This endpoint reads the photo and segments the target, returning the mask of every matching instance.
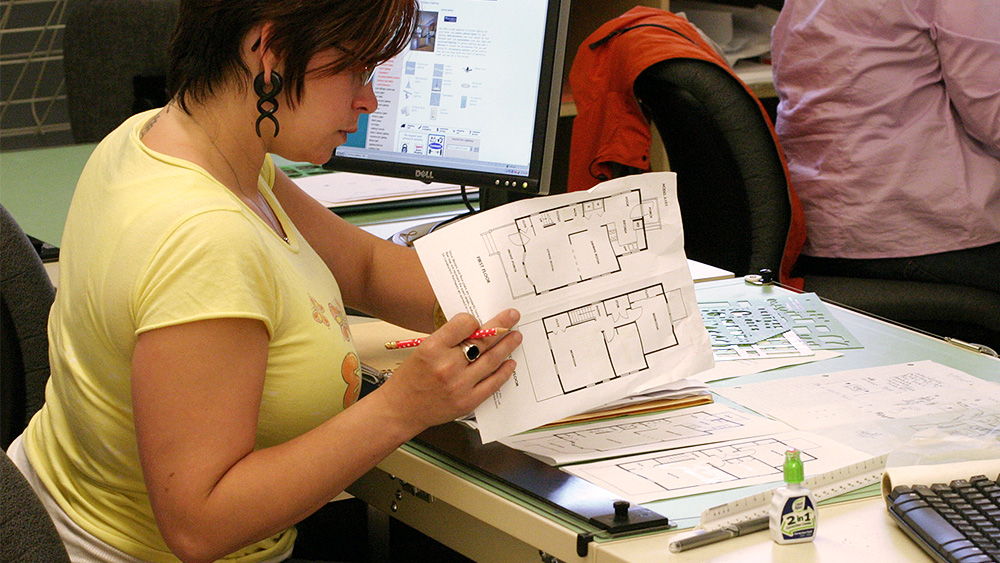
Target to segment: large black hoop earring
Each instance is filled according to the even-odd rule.
[[[258,96],[258,100],[256,106],[260,114],[256,121],[255,126],[258,137],[262,137],[261,128],[261,123],[264,119],[268,119],[274,124],[274,136],[277,137],[279,130],[279,124],[274,114],[278,108],[277,96],[281,92],[283,84],[281,75],[274,71],[270,72],[270,80],[271,86],[270,90],[266,90],[267,86],[264,79],[264,73],[260,72],[255,78],[253,86],[255,92]],[[269,106],[265,108],[265,103]]]

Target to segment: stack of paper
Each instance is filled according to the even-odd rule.
[[[307,193],[326,207],[333,208],[349,205],[361,205],[456,194],[461,193],[461,187],[457,185],[434,183],[424,183],[417,180],[412,180],[343,172],[330,173],[302,176],[294,179],[295,183]]]

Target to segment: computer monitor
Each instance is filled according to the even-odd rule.
[[[557,123],[559,113],[569,0],[421,0],[419,20],[408,49],[376,69],[372,84],[380,105],[374,113],[361,115],[358,131],[336,150],[326,169],[373,174],[491,190],[500,189],[530,195],[549,194]]]

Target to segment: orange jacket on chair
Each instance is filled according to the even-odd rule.
[[[768,125],[787,175],[787,166],[770,119],[752,91],[734,74],[726,62],[685,18],[659,9],[639,6],[604,24],[583,42],[576,53],[569,76],[570,88],[578,111],[573,123],[567,191],[587,190],[603,180],[615,178],[614,164],[649,172],[651,139],[650,125],[633,93],[633,83],[642,72],[656,63],[673,58],[689,58],[703,60],[717,65],[733,75],[757,103]],[[778,281],[795,284],[789,274],[805,240],[805,224],[801,204],[789,184],[792,218]]]

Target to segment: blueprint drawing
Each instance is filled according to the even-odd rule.
[[[649,452],[756,436],[774,434],[791,430],[787,424],[720,404],[708,404],[682,409],[592,422],[537,430],[502,439],[502,443],[525,452],[553,466]]]
[[[792,431],[783,433],[639,455],[564,467],[563,470],[580,477],[636,503],[641,503],[757,484],[781,481],[785,451],[794,447],[800,450],[807,476],[824,473],[871,457],[822,436],[805,432]]]
[[[821,433],[874,456],[887,453],[919,431],[929,428],[938,428],[951,434],[972,437],[985,436],[1000,426],[1000,385],[980,379],[959,370],[928,360],[852,370],[720,388],[716,392],[757,412],[786,422],[794,428]],[[777,392],[797,399],[778,404],[773,399]]]
[[[522,200],[471,216],[418,240],[415,246],[444,312],[449,317],[464,310],[484,322],[509,306],[520,310],[523,345],[514,353],[518,371],[498,393],[476,410],[476,422],[484,442],[515,434],[696,373],[714,365],[708,339],[695,298],[684,251],[674,174],[657,172],[606,182],[589,191]]]

